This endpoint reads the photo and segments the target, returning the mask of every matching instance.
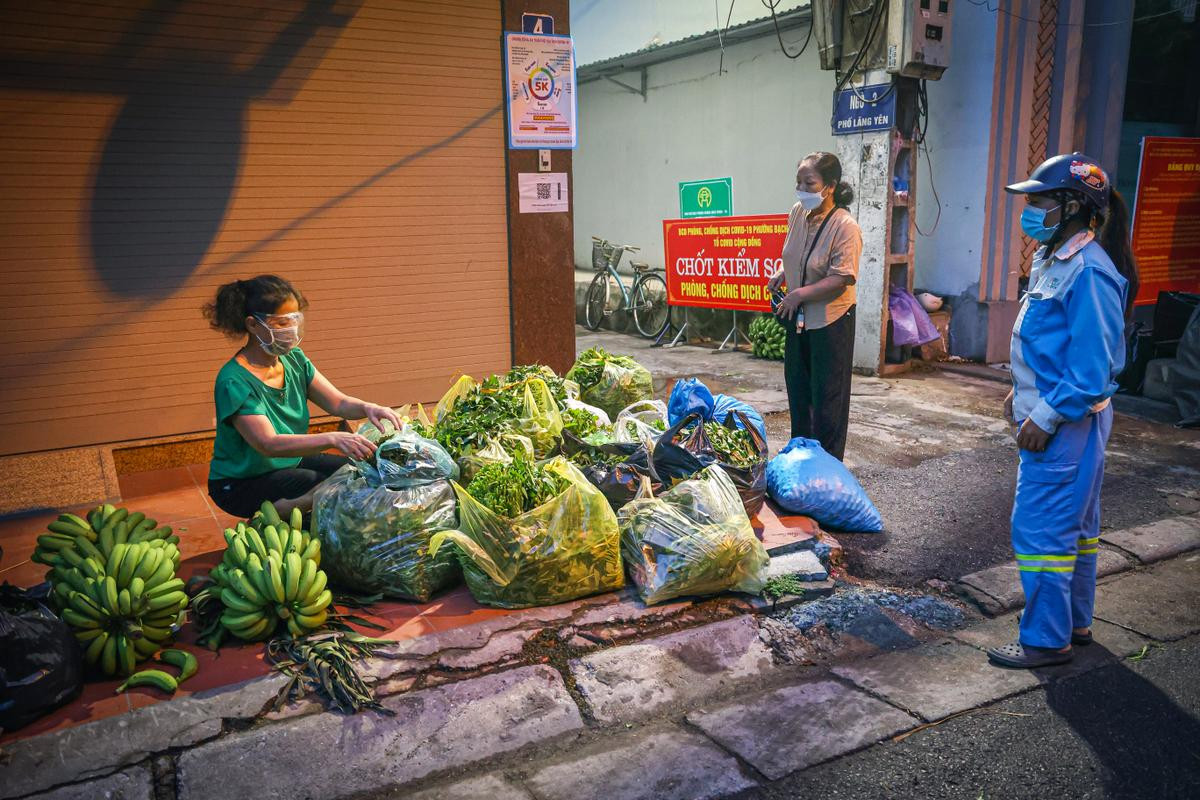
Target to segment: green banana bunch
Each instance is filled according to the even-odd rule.
[[[88,519],[65,513],[48,526],[49,533],[40,537],[32,560],[48,565],[53,598],[63,620],[71,627],[84,652],[85,660],[106,675],[132,675],[137,662],[150,658],[170,640],[188,603],[183,582],[175,576],[180,562],[179,540],[167,526],[160,527],[143,514],[105,504],[88,513]]]
[[[751,341],[753,354],[757,357],[772,360],[783,360],[786,341],[786,330],[772,314],[763,314],[752,321],[749,327],[749,337]]]
[[[282,621],[293,638],[303,636],[325,625],[332,600],[325,572],[320,569],[320,541],[303,528],[302,513],[295,509],[287,522],[282,520],[271,503],[266,502],[250,521],[225,531],[227,546],[221,563],[210,572],[215,585],[206,590],[222,602],[221,626],[235,637],[247,641],[259,641],[272,637]]]

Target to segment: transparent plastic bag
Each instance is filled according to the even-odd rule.
[[[653,380],[650,372],[631,357],[607,353],[601,348],[591,348],[580,356],[565,377],[579,384],[583,401],[601,408],[612,417],[631,404],[641,400],[653,399]]]
[[[344,466],[319,487],[314,496],[313,527],[322,544],[322,566],[332,581],[354,591],[425,602],[438,590],[458,581],[459,567],[451,554],[432,555],[428,542],[437,531],[457,528],[456,499],[451,480],[460,474],[457,465],[440,446],[406,428],[382,442],[371,462],[357,462]]]
[[[597,427],[612,427],[612,421],[609,415],[601,408],[591,405],[570,397],[564,402],[564,409],[582,410],[590,414],[597,419]]]
[[[648,449],[652,449],[654,443],[667,427],[668,414],[666,404],[659,400],[652,399],[635,402],[618,413],[614,429],[615,442],[644,444]]]
[[[489,438],[488,443],[482,448],[461,457],[458,461],[461,472],[460,480],[464,484],[469,483],[482,467],[490,463],[508,464],[512,462],[514,452],[521,451],[530,461],[534,460],[534,448],[529,438],[518,434],[502,434],[496,437]]]
[[[767,495],[767,460],[769,452],[765,441],[743,413],[734,409],[722,424],[726,428],[741,427],[748,434],[757,457],[751,466],[741,467],[725,462],[713,446],[705,429],[702,414],[695,412],[679,420],[660,437],[651,454],[655,473],[668,485],[690,478],[711,464],[718,464],[732,481],[742,499],[746,514],[753,516],[760,511]]]
[[[622,556],[631,579],[644,603],[653,604],[686,595],[707,595],[728,591],[758,594],[763,588],[769,556],[754,532],[733,482],[721,467],[712,465],[654,498],[646,478],[636,498],[623,507],[618,514]]]
[[[513,518],[502,517],[481,504],[457,483],[453,485],[459,501],[459,530],[438,532],[430,541],[431,552],[440,554],[446,541],[457,547],[467,585],[475,599],[482,604],[506,608],[518,608],[554,604],[618,588],[624,584],[616,517],[603,495],[567,459],[555,457],[545,467],[571,482],[567,489],[543,505]]]
[[[521,417],[514,421],[513,431],[529,438],[533,446],[535,456],[540,459],[547,457],[558,449],[561,438],[563,423],[560,411],[547,384],[542,379],[532,379],[525,384],[523,408]]]

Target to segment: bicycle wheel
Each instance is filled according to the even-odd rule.
[[[633,289],[633,314],[636,327],[644,337],[653,339],[659,336],[668,325],[670,317],[670,311],[667,301],[667,288],[664,280],[659,274],[649,273],[641,276]]]
[[[585,326],[590,330],[594,331],[599,328],[605,316],[609,299],[610,285],[610,278],[608,272],[601,272],[595,276],[589,287],[585,303]]]

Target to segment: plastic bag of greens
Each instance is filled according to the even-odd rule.
[[[598,347],[587,349],[580,357],[565,377],[579,384],[582,401],[603,408],[612,418],[633,402],[653,398],[653,383],[651,373],[629,356],[610,354]]]
[[[580,440],[569,431],[564,431],[564,452],[568,454],[568,459],[580,469],[586,478],[602,492],[614,510],[618,510],[636,496],[644,479],[648,479],[654,492],[662,491],[662,484],[653,470],[646,444],[591,441]]]
[[[457,462],[461,471],[461,480],[468,483],[485,465],[493,463],[510,464],[516,454],[522,455],[530,461],[534,460],[533,446],[529,438],[518,434],[505,433],[488,439],[487,444],[481,449],[473,451],[462,457]]]
[[[655,497],[647,480],[635,499],[623,507],[618,514],[622,555],[630,577],[643,601],[652,604],[687,595],[707,595],[725,591],[739,591],[757,595],[763,588],[769,556],[756,536],[732,481],[720,467],[713,465],[704,469],[694,477]]]
[[[546,383],[538,377],[530,380],[524,385],[521,415],[515,420],[512,431],[528,437],[533,446],[536,458],[545,458],[557,451],[561,438],[563,422],[559,408]]]
[[[455,482],[460,510],[459,530],[436,533],[430,542],[431,552],[440,554],[445,541],[456,545],[468,587],[476,600],[485,605],[514,608],[554,604],[621,587],[624,582],[619,550],[619,533],[615,515],[602,494],[566,459],[558,457],[545,464],[545,469],[564,481],[567,488],[540,506],[511,518],[495,513]]]
[[[502,433],[516,433],[529,437],[538,458],[547,457],[558,448],[562,427],[562,419],[558,407],[545,381],[536,377],[516,383],[507,383],[494,375],[479,385],[465,375],[446,394],[438,404],[434,434],[438,442],[454,457],[460,458],[486,446],[490,438]]]
[[[313,527],[322,544],[322,567],[335,583],[361,593],[381,593],[390,597],[426,602],[436,591],[456,581],[459,569],[451,554],[432,555],[428,541],[438,531],[457,527],[456,499],[451,481],[459,475],[457,466],[436,442],[421,438],[407,428],[381,443],[372,462],[355,462],[341,468],[317,489],[314,497]]]
[[[595,421],[595,427],[612,427],[612,421],[609,415],[604,410],[600,408],[569,397],[562,405],[562,409],[564,417],[568,411],[575,411],[585,413],[591,416]]]
[[[648,449],[652,449],[653,444],[668,427],[667,406],[662,401],[653,399],[636,402],[622,410],[617,416],[617,421],[614,426],[614,437],[617,442],[646,444]]]
[[[720,394],[714,395],[703,382],[695,378],[677,380],[670,395],[668,405],[668,418],[671,425],[692,413],[700,413],[705,419],[723,423],[737,410],[746,416],[748,423],[753,425],[761,438],[766,439],[765,423],[758,411],[748,404],[730,395]]]
[[[883,530],[883,519],[863,488],[844,464],[829,454],[814,440],[798,437],[791,440],[769,464],[766,471],[767,486],[773,499],[787,511],[810,516],[823,526],[854,532],[879,532]]]
[[[723,423],[705,422],[700,412],[690,414],[677,422],[660,437],[651,454],[655,472],[667,486],[690,478],[711,464],[717,464],[725,470],[737,489],[748,515],[753,516],[761,509],[766,497],[767,444],[743,413],[734,410]]]

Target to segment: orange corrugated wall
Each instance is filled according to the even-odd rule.
[[[346,392],[389,405],[438,398],[457,373],[481,374],[506,368],[510,358],[507,238],[499,8],[495,0],[300,2],[120,2],[0,4],[0,455],[211,430],[213,376],[238,346],[208,329],[199,309],[224,281],[271,271],[290,278],[311,300],[304,348],[319,368]]]

